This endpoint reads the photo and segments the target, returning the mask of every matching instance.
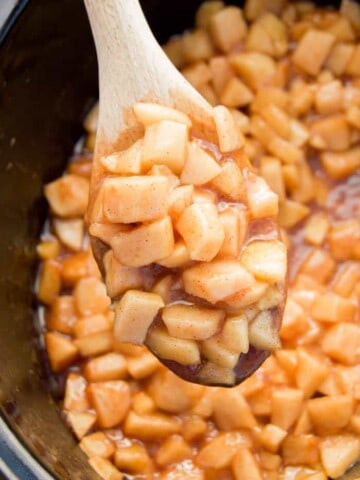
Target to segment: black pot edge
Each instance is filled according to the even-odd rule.
[[[14,430],[9,427],[0,414],[0,478],[8,480],[20,480],[24,479],[31,480],[53,480],[53,478],[32,455],[19,438]],[[18,18],[22,13],[30,0],[20,0],[14,7],[9,16],[0,30],[0,44],[4,42],[8,34]]]
[[[53,477],[49,475],[49,474],[31,454],[14,433],[8,426],[4,420],[0,416],[0,474],[4,479],[11,480],[20,480],[24,479],[29,480],[53,480]]]

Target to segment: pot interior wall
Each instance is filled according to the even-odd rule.
[[[1,225],[0,246],[0,392],[1,414],[11,428],[54,475],[62,479],[92,479],[98,478],[87,465],[85,458],[63,422],[54,402],[44,387],[43,371],[40,367],[35,341],[33,284],[36,270],[35,246],[46,215],[46,206],[42,196],[43,184],[61,173],[75,142],[81,134],[81,123],[85,113],[97,96],[97,70],[94,48],[82,0],[31,0],[21,14],[0,46],[0,214]],[[194,13],[201,0],[170,1],[166,0],[144,0],[142,4],[158,39],[163,42],[170,34],[179,33],[192,24]]]

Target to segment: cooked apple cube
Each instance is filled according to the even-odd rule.
[[[196,29],[192,31],[188,31],[183,34],[182,39],[183,56],[185,63],[193,63],[204,60],[207,60],[213,56],[214,52],[213,45],[210,39],[208,32],[202,29]]]
[[[247,105],[252,101],[254,96],[252,91],[239,79],[235,77],[231,77],[222,90],[219,97],[221,103],[227,107],[232,108],[238,108],[243,107]]]
[[[331,478],[336,478],[340,476],[352,465],[358,460],[360,453],[360,440],[358,436],[347,434],[343,434],[339,435],[329,436],[324,438],[320,446],[320,452],[321,458],[326,474]]]
[[[91,223],[89,227],[89,231],[90,235],[99,239],[106,244],[109,245],[113,237],[119,233],[124,231],[128,231],[132,228],[128,225],[120,224],[114,224],[104,223],[94,222],[96,223]]]
[[[196,12],[195,19],[195,23],[196,27],[202,29],[206,30],[209,28],[209,24],[212,16],[224,8],[224,3],[220,0],[213,0],[209,1],[204,1],[198,8]]]
[[[251,215],[256,219],[275,216],[278,214],[278,195],[271,190],[270,189],[264,179],[256,175],[251,172],[247,172],[245,179],[247,191],[247,199]]]
[[[163,299],[158,295],[154,293],[145,292],[137,290],[128,290],[123,296],[120,301],[116,303],[115,310],[115,319],[114,334],[117,340],[140,345],[144,342],[149,328],[159,311],[164,305]]]
[[[109,178],[105,179],[102,188],[104,192],[104,212],[107,219],[113,223],[129,223],[149,221],[165,216],[167,212],[167,201],[169,190],[169,183],[167,178],[162,176],[132,176],[128,177]]]
[[[153,165],[153,167],[149,170],[148,175],[153,176],[161,176],[167,178],[171,190],[179,186],[180,185],[180,181],[178,176],[173,173],[170,168],[165,165]]]
[[[65,219],[55,218],[53,221],[53,227],[55,233],[59,239],[65,246],[74,251],[80,251],[82,247],[84,236],[84,223],[83,219]]]
[[[152,292],[157,294],[161,296],[166,304],[167,302],[168,304],[170,297],[171,289],[174,283],[174,277],[171,275],[165,275],[167,276],[163,277],[155,283],[152,289]]]
[[[176,229],[183,238],[190,255],[190,259],[202,261],[210,261],[216,256],[219,251],[224,239],[224,230],[215,205],[210,203],[195,203],[186,208],[176,224]]]
[[[278,240],[266,241],[257,240],[249,243],[243,251],[240,260],[248,270],[250,272],[258,279],[272,283],[281,282],[285,280],[287,268],[287,254],[285,245]]]
[[[162,319],[166,326],[170,335],[177,338],[196,340],[204,340],[209,338],[216,334],[220,327],[225,315],[222,310],[214,310],[193,305],[174,304],[174,305],[166,306],[162,312]]]
[[[108,437],[105,433],[101,431],[97,431],[84,437],[79,444],[80,447],[90,459],[99,457],[104,458],[108,458],[112,457],[115,451],[115,447],[114,444]]]
[[[360,147],[355,147],[343,152],[333,152],[329,151],[325,152],[320,155],[320,159],[324,169],[328,175],[332,178],[337,179],[341,179],[349,175],[354,171],[360,166]]]
[[[141,172],[142,143],[142,140],[137,140],[132,146],[125,150],[120,152],[116,152],[108,156],[101,158],[101,163],[105,169],[109,172],[114,174],[125,175],[140,174]]]
[[[233,368],[225,368],[208,361],[201,369],[198,375],[199,381],[203,382],[206,385],[234,385],[235,381],[235,376]]]
[[[250,344],[259,348],[272,351],[281,348],[281,343],[279,337],[278,331],[273,325],[272,314],[268,311],[263,311],[258,314],[254,320],[250,322],[249,327],[249,340]]]
[[[223,211],[219,213],[220,220],[223,226],[224,232],[224,240],[222,245],[218,253],[218,257],[237,257],[240,249],[240,230],[238,210],[230,207]]]
[[[264,282],[254,281],[250,288],[241,290],[233,295],[226,298],[226,302],[229,308],[229,311],[236,312],[240,309],[251,305],[255,303],[260,301],[265,296],[268,289],[269,288],[268,283]]]
[[[45,195],[53,212],[60,217],[71,217],[84,215],[88,204],[89,186],[89,180],[79,175],[72,174],[68,174],[50,183],[45,186]]]
[[[239,352],[235,352],[229,349],[224,342],[221,335],[215,335],[201,343],[201,353],[211,362],[222,367],[227,368],[233,368],[236,366],[239,356]]]
[[[94,413],[86,412],[82,412],[70,411],[67,415],[67,420],[69,423],[71,428],[75,434],[80,441],[88,432],[94,425],[96,421],[96,416]]]
[[[198,142],[193,141],[189,143],[186,161],[182,172],[180,178],[181,183],[186,184],[201,185],[207,183],[220,173],[221,168],[213,156],[200,146]]]
[[[191,128],[192,122],[188,116],[182,112],[176,109],[154,103],[138,102],[133,106],[133,109],[137,120],[141,123],[146,127],[146,126],[163,121],[171,121],[184,124]]]
[[[183,241],[179,240],[175,245],[172,254],[168,257],[157,262],[158,264],[163,266],[167,268],[178,268],[184,266],[191,261],[190,255],[188,250],[186,246]]]
[[[324,149],[334,151],[343,151],[349,148],[351,139],[350,138],[350,129],[344,115],[341,114],[337,115],[332,115],[318,120],[312,123],[310,129],[311,136],[309,141],[312,145],[312,138],[315,138],[318,143],[319,141],[319,149]],[[318,148],[316,143],[313,147]]]
[[[92,406],[94,407],[97,413],[97,422],[101,428],[111,428],[120,423],[126,416],[130,407],[131,399],[130,387],[125,381],[117,380],[118,381],[97,382],[91,383],[88,387],[88,392]]]
[[[270,86],[276,73],[276,65],[274,60],[269,56],[261,53],[253,52],[243,52],[232,55],[229,60],[239,75],[252,90],[258,91],[266,86]]]
[[[46,347],[49,358],[51,368],[54,372],[58,372],[62,370],[68,366],[77,358],[78,354],[78,349],[70,339],[62,335],[53,332],[49,332],[45,334]]]
[[[271,190],[277,194],[280,200],[283,200],[285,197],[285,188],[280,159],[268,156],[263,156],[260,161],[260,173],[262,178],[264,179],[271,189]]]
[[[143,282],[141,274],[138,268],[125,266],[118,262],[114,256],[113,252],[110,250],[104,255],[103,260],[105,271],[105,281],[108,294],[111,298],[116,297],[127,290],[140,288]]]
[[[113,238],[111,242],[115,257],[121,264],[129,266],[138,267],[147,265],[170,256],[174,248],[174,240],[172,224],[169,216],[162,219],[136,228],[129,232],[122,232]]]
[[[228,52],[246,36],[247,27],[241,9],[234,6],[229,6],[222,9],[214,15],[211,18],[209,23],[211,36],[217,48],[226,53]]]
[[[244,178],[242,173],[240,169],[234,161],[228,160],[222,164],[220,172],[211,182],[212,187],[216,189],[219,193],[228,199],[232,201],[239,202],[245,202],[246,198],[246,192]]]
[[[225,260],[220,260],[209,263],[198,264],[184,271],[183,278],[185,291],[190,294],[205,299],[213,304],[229,297],[242,290],[249,290],[255,283],[253,276],[237,261]]]
[[[217,195],[215,191],[202,187],[195,187],[193,193],[193,203],[217,204]]]
[[[303,36],[297,45],[292,58],[293,63],[307,73],[313,75],[317,75],[325,62],[336,39],[336,37],[330,33],[314,29],[309,29]]]
[[[193,200],[193,195],[194,189],[193,185],[183,185],[178,187],[177,187],[170,191],[168,199],[168,212],[173,220],[177,220],[181,214],[182,214],[186,207],[190,206]]]
[[[358,43],[355,47],[354,51],[346,67],[346,69],[345,73],[352,76],[356,77],[360,76],[360,46]]]
[[[89,463],[94,470],[102,479],[107,480],[123,480],[123,476],[121,472],[114,466],[112,462],[107,459],[95,456],[89,459]]]
[[[239,316],[230,317],[226,318],[221,334],[222,339],[227,348],[234,352],[243,353],[247,353],[249,349],[249,336],[248,332],[249,324],[247,317],[244,315],[237,315]]]
[[[215,56],[209,60],[209,67],[211,71],[212,75],[211,81],[215,91],[217,95],[220,95],[224,88],[231,78],[235,77],[235,74],[226,57],[224,56]]]
[[[182,123],[167,120],[148,125],[145,130],[145,135],[143,141],[143,146],[142,161],[144,171],[148,170],[155,164],[162,164],[167,166],[176,174],[180,174],[183,168],[186,158],[188,138],[188,126]]]
[[[157,355],[161,358],[169,360],[173,360],[183,365],[196,365],[201,363],[199,348],[197,342],[193,340],[176,338],[170,336],[164,328],[157,327],[150,330],[146,338],[145,344]]]
[[[238,129],[233,116],[230,110],[220,104],[219,106],[214,107],[213,112],[215,124],[219,142],[220,151],[224,153],[236,150],[241,148],[244,144],[245,139],[239,129]]]
[[[339,76],[343,75],[350,60],[354,52],[354,45],[352,44],[339,42],[335,44],[330,53],[328,57],[326,62],[326,66],[334,75]]]

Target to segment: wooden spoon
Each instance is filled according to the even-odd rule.
[[[153,36],[137,0],[85,0],[85,2],[95,41],[98,59],[99,71],[100,101],[99,120],[91,184],[90,211],[102,179],[106,173],[98,160],[105,155],[128,148],[139,135],[139,126],[130,108],[137,102],[142,101],[152,102],[176,108],[189,115],[193,123],[192,134],[209,141],[216,138],[211,106],[184,78],[170,62]],[[235,374],[235,383],[240,383],[259,367],[270,352],[251,347],[249,353],[240,355],[238,363],[234,370]],[[172,361],[159,359],[168,367],[184,379],[198,383],[196,370]],[[94,254],[101,268],[101,261],[104,251],[103,245],[97,239],[92,239]],[[274,323],[280,325],[280,318],[276,318]]]

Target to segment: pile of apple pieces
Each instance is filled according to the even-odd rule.
[[[127,149],[99,159],[97,184],[93,183],[89,213],[89,228],[96,257],[103,267],[107,289],[115,311],[115,338],[120,341],[147,345],[161,361],[187,380],[210,385],[234,385],[253,372],[270,352],[280,346],[278,333],[283,309],[287,259],[285,244],[280,240],[276,220],[278,209],[278,197],[254,171],[241,149],[244,140],[231,112],[221,105],[212,110],[219,144],[210,143],[192,135],[192,123],[189,117],[177,110],[151,103],[136,103],[133,108],[137,121],[144,126],[144,135]]]

